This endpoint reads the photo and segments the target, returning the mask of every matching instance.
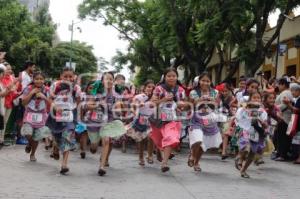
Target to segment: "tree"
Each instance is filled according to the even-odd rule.
[[[21,66],[22,66],[25,60],[31,60],[36,63],[39,67],[39,68],[45,72],[51,71],[52,67],[52,49],[48,42],[44,42],[37,38],[30,38],[28,39],[22,38],[19,42],[15,43],[10,47],[9,54],[11,60],[13,60],[12,64],[16,64],[16,72],[20,72],[22,70]]]
[[[109,70],[108,69],[109,62],[104,58],[103,57],[99,57],[97,61],[98,61],[97,66],[98,64],[99,69],[101,72]]]
[[[93,49],[92,47],[87,45],[86,43],[82,43],[77,41],[73,41],[72,48],[72,54],[71,52],[72,62],[76,62],[76,73],[80,74],[97,72],[97,60],[92,51]],[[57,45],[57,46],[53,48],[52,52],[53,56],[53,66],[51,70],[47,71],[50,76],[53,77],[59,77],[60,72],[61,74],[62,69],[69,60],[70,58],[71,47],[69,42],[62,42]]]
[[[209,30],[209,34],[216,31],[216,24],[221,23],[226,24],[227,39],[225,41],[229,41],[230,45],[232,46],[231,50],[238,50],[236,63],[241,62],[245,62],[247,76],[253,76],[263,62],[268,51],[274,41],[278,36],[283,24],[286,19],[285,15],[287,15],[295,8],[300,5],[300,0],[268,0],[264,1],[252,0],[233,0],[222,1],[218,0],[206,1],[194,1],[197,6],[206,6],[206,9],[212,10],[217,8],[216,13],[212,16],[211,20],[209,19],[203,22],[203,26],[200,27],[199,36],[207,39],[205,32]],[[274,33],[268,39],[264,36],[267,30],[267,28],[269,17],[275,10],[280,10],[280,13]],[[235,72],[237,70],[238,64],[233,64],[229,72],[228,77],[232,76]],[[221,38],[218,42],[224,43]],[[220,54],[220,62],[222,62],[222,58]],[[214,20],[216,23],[209,23]],[[219,52],[223,52],[219,48]],[[224,16],[220,18],[217,16]],[[229,48],[223,48],[226,50]]]
[[[25,7],[20,4],[17,0],[0,0],[0,40],[5,50],[8,51],[10,46],[14,43],[20,40],[23,36],[25,26],[29,23],[30,23],[30,20],[29,15]]]
[[[93,1],[87,0],[79,7],[80,15],[83,18],[90,16],[103,19],[105,25],[109,25],[120,31],[120,38],[128,41],[129,43],[128,50],[126,54],[117,51],[117,55],[113,58],[112,63],[119,72],[124,66],[128,66],[133,71],[136,66],[151,68],[151,71],[157,70],[158,71],[163,71],[163,69],[170,64],[168,56],[163,56],[155,45],[154,37],[155,35],[152,29],[153,21],[156,20],[153,16],[153,12],[159,7],[156,4],[149,1],[141,2],[134,0],[124,2],[122,1]]]
[[[31,60],[37,63],[40,68],[44,68],[49,69],[52,65],[52,43],[53,37],[55,33],[55,26],[52,22],[47,8],[41,8],[35,16],[35,20],[32,20],[25,6],[21,5],[18,1],[14,0],[0,0],[0,41],[3,45],[4,50],[8,52],[6,57],[9,62],[14,66],[15,72],[19,72],[23,69],[21,67],[26,60]]]
[[[128,51],[125,53],[118,52],[113,61],[118,70],[127,64],[132,71],[137,65],[143,71],[146,78],[152,74],[161,74],[165,67],[171,66],[171,59],[174,67],[181,66],[185,68],[186,74],[186,81],[188,82],[196,75],[206,70],[214,51],[218,51],[220,63],[217,69],[218,75],[226,65],[230,68],[228,78],[232,76],[236,71],[240,62],[245,62],[247,67],[247,75],[253,75],[263,62],[266,53],[277,36],[285,19],[283,14],[287,14],[299,4],[299,0],[268,0],[264,1],[252,0],[171,0],[167,1],[163,0],[146,0],[142,2],[137,0],[86,0],[79,6],[80,17],[85,18],[89,16],[93,18],[98,18],[102,19],[105,25],[109,25],[120,31],[120,38],[129,41]],[[266,30],[269,15],[277,9],[281,10],[281,14],[274,35],[267,39],[262,37]],[[230,54],[238,48],[236,59],[232,60]],[[221,81],[220,74],[218,80]]]
[[[253,76],[263,62],[267,53],[269,50],[272,44],[278,36],[281,29],[286,19],[285,15],[287,15],[294,9],[300,5],[300,0],[276,0],[256,1],[252,1],[240,1],[240,5],[245,8],[244,15],[250,15],[250,21],[242,26],[239,27],[234,24],[230,27],[230,30],[233,35],[239,46],[239,53],[241,57],[245,62],[247,67],[247,75]],[[274,34],[269,38],[264,37],[264,35],[267,30],[269,15],[277,9],[281,11],[277,23]],[[249,45],[251,41],[252,45]]]

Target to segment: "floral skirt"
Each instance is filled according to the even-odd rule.
[[[152,130],[150,126],[145,132],[140,132],[136,130],[132,129],[134,128],[130,128],[127,130],[127,134],[126,135],[131,138],[135,141],[137,142],[141,142],[143,140],[148,137],[148,136],[151,132]]]
[[[245,151],[250,152],[250,151],[257,154],[262,154],[264,151],[265,146],[266,148],[265,138],[259,138],[258,142],[251,141],[248,136],[243,136],[247,134],[242,132],[245,130],[241,129],[243,128],[237,127],[237,133],[239,137],[238,142],[239,150],[241,151]]]
[[[51,130],[46,126],[39,128],[33,128],[30,124],[26,123],[24,123],[21,129],[21,135],[24,136],[32,136],[32,139],[35,141],[39,141],[45,138],[47,138],[51,137]]]
[[[76,148],[75,132],[71,131],[65,131],[61,133],[57,133],[53,135],[57,144],[61,152],[64,152],[72,150]]]

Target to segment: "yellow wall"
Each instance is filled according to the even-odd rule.
[[[279,55],[278,60],[277,74],[277,78],[278,78],[287,73],[287,67],[289,66],[296,65],[296,77],[299,77],[300,75],[300,48],[295,48],[293,43],[293,39],[286,42],[282,42],[282,43],[286,43],[288,46],[287,52],[282,56]],[[265,62],[263,65],[262,70],[265,71],[272,71],[272,76],[276,75],[275,74],[275,66],[276,52],[273,52],[273,60],[271,59],[266,58]]]

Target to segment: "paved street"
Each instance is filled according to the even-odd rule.
[[[162,174],[159,169],[157,162],[153,165],[142,168],[137,164],[137,156],[134,151],[130,151],[124,154],[117,150],[113,150],[110,162],[111,166],[106,177],[101,177],[97,176],[97,172],[99,155],[95,155],[87,154],[87,159],[81,160],[77,151],[71,154],[70,168],[71,170],[68,176],[62,176],[58,174],[59,170],[59,162],[49,159],[49,152],[45,151],[41,145],[37,155],[38,162],[34,163],[28,161],[29,157],[25,154],[23,146],[16,146],[5,148],[0,151],[0,198],[26,198],[30,199],[41,198],[51,198],[56,199],[61,198],[114,199],[133,199],[150,198],[157,199],[161,198],[165,199],[224,198],[282,199],[286,198],[290,199],[299,198],[300,194],[300,167],[287,163],[276,163],[265,158],[266,164],[259,167],[251,166],[249,173],[252,179],[243,179],[239,177],[239,173],[234,168],[233,159],[226,162],[221,162],[217,156],[211,155],[204,156],[202,166],[203,172],[199,174],[195,174],[191,169],[186,166],[186,155],[179,155],[170,163],[172,171],[167,174]]]

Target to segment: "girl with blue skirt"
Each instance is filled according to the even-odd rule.
[[[52,102],[52,104],[50,112],[50,116],[47,121],[47,125],[51,130],[56,143],[56,147],[62,152],[63,156],[60,173],[65,174],[69,172],[68,163],[69,151],[75,149],[76,145],[75,140],[75,123],[76,111],[77,105],[80,101],[81,90],[79,86],[72,83],[74,79],[74,72],[72,68],[65,67],[63,71],[60,76],[60,80],[53,83],[50,89],[50,99]],[[57,148],[53,150],[55,157],[59,156]]]
[[[133,105],[135,116],[133,122],[128,125],[128,128],[127,135],[133,139],[138,143],[139,153],[139,165],[141,166],[145,166],[144,153],[145,143],[150,139],[147,139],[149,134],[152,130],[150,124],[149,119],[154,113],[155,105],[150,101],[152,96],[153,91],[155,87],[155,85],[153,81],[152,80],[148,80],[144,85],[144,89],[142,94],[136,95],[133,99]],[[148,154],[148,163],[152,164],[153,162],[152,154]],[[152,146],[151,143],[148,145]]]

